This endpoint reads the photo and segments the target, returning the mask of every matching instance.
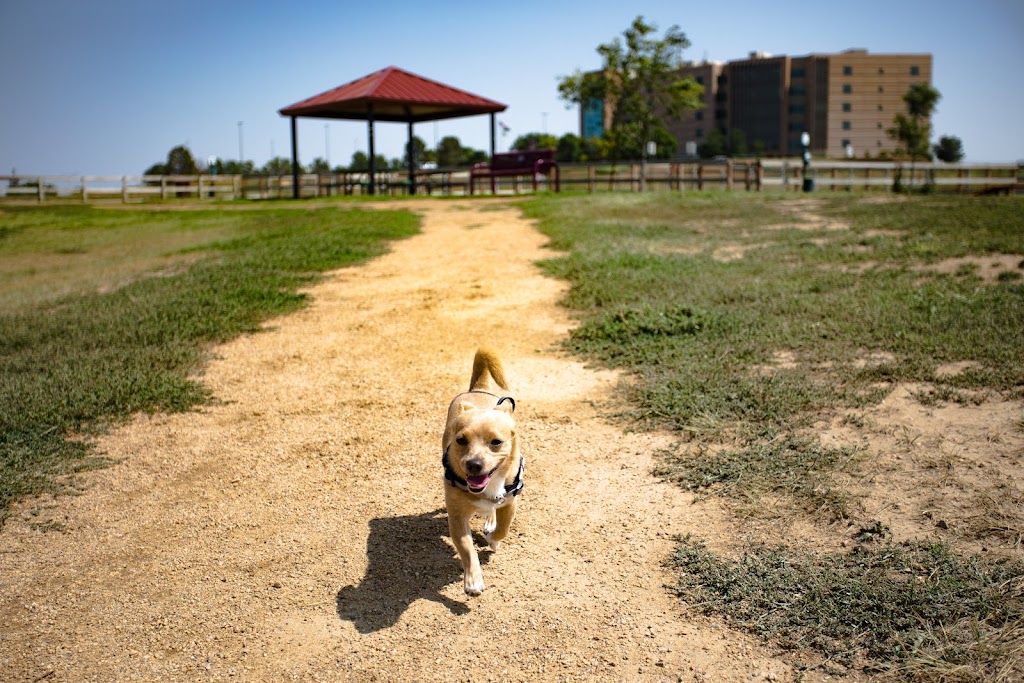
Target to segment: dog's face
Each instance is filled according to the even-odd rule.
[[[464,479],[472,492],[479,492],[484,490],[494,474],[507,462],[512,453],[515,434],[515,423],[506,405],[493,409],[480,408],[469,403],[459,404],[452,428],[453,438],[449,446],[449,463],[460,477]]]

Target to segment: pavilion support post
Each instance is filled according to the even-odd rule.
[[[493,161],[496,149],[496,114],[491,112],[490,117],[490,156],[492,161]]]
[[[299,173],[298,148],[297,143],[297,116],[290,117],[291,125],[292,168],[292,172],[293,198],[298,199],[300,196]]]
[[[368,159],[369,179],[367,191],[369,195],[375,195],[375,161],[373,104],[371,102],[368,106],[367,118],[368,126]]]
[[[413,141],[413,122],[409,120],[408,127],[408,139],[407,146],[409,194],[416,195],[414,154]]]

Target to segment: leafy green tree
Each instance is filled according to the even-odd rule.
[[[533,132],[517,137],[513,143],[511,149],[521,151],[536,149],[540,149],[557,148],[558,140],[556,136],[544,133]]]
[[[412,149],[412,155],[414,168],[420,168],[427,160],[427,151],[426,144],[422,139],[414,135],[411,141]],[[407,167],[409,162],[409,151],[407,148],[400,162],[401,166]]]
[[[716,127],[709,130],[703,141],[698,147],[698,153],[701,158],[706,159],[710,159],[719,156],[724,156],[728,152],[725,133],[720,129]]]
[[[745,133],[739,129],[734,129],[730,131],[728,138],[728,154],[731,156],[741,156],[747,154],[747,143]]]
[[[274,176],[285,175],[290,175],[292,172],[292,163],[290,159],[278,156],[270,160],[264,165],[260,171],[261,174]],[[300,166],[299,173],[304,172]]]
[[[167,167],[165,163],[156,163],[151,166],[144,171],[143,175],[167,175]]]
[[[482,150],[472,149],[474,148],[464,147],[462,159],[460,165],[465,166],[471,166],[474,164],[488,161],[489,157],[488,153]]]
[[[965,157],[962,142],[957,136],[941,136],[938,141],[933,147],[933,151],[936,158],[944,162],[953,163],[961,161]]]
[[[914,175],[914,168],[917,158],[931,160],[931,150],[930,146],[931,130],[930,119],[941,96],[938,90],[926,83],[917,83],[910,86],[903,99],[907,106],[907,113],[898,113],[894,116],[893,125],[887,132],[889,136],[899,143],[898,153],[909,156],[911,160],[911,182]]]
[[[571,133],[567,133],[558,139],[556,147],[556,160],[563,163],[580,161],[584,151],[583,139]]]
[[[320,157],[314,159],[309,168],[309,173],[326,174],[331,172],[330,167],[327,161]]]
[[[349,171],[356,172],[364,172],[368,170],[369,166],[368,156],[365,152],[359,151],[355,151],[352,156],[348,169]]]
[[[437,152],[437,160],[438,166],[444,168],[457,166],[461,164],[463,157],[463,148],[458,138],[454,136],[446,136],[439,141]]]
[[[665,118],[677,118],[702,106],[703,87],[691,78],[681,76],[682,52],[691,44],[677,25],[671,26],[660,39],[655,36],[656,26],[646,23],[641,15],[623,33],[624,42],[617,37],[610,42],[599,45],[597,51],[604,64],[599,71],[586,73],[579,70],[558,80],[559,96],[568,103],[583,106],[598,100],[611,106],[613,120],[607,130],[616,157],[623,158],[627,151],[642,150],[647,141],[655,139],[655,130],[666,130]]]
[[[167,157],[166,165],[166,173],[170,175],[194,175],[198,174],[198,167],[189,149],[183,145],[178,145],[170,150]]]

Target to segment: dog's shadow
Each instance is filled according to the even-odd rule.
[[[358,632],[365,634],[393,626],[412,603],[423,598],[443,604],[452,614],[461,615],[470,612],[467,605],[441,594],[443,588],[462,579],[461,565],[452,547],[444,541],[448,534],[447,519],[444,508],[416,515],[371,519],[367,547],[368,564],[365,575],[359,584],[342,587],[336,595],[336,613],[343,620],[352,622]],[[490,552],[481,552],[480,563],[486,564]]]

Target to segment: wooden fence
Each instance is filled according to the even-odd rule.
[[[191,175],[186,176],[0,176],[0,200],[25,200],[41,202],[51,200],[136,202],[187,198],[195,200],[267,199],[292,198],[292,176]],[[563,189],[588,192],[627,191],[745,190],[750,191],[803,191],[803,166],[799,159],[740,160],[636,164],[580,163],[560,165]],[[898,180],[904,187],[929,185],[941,192],[1024,192],[1024,164],[961,164],[846,161],[818,161],[811,166],[810,173],[816,191],[891,191]],[[319,197],[367,194],[369,177],[365,172],[299,175],[301,197]],[[447,196],[468,194],[468,169],[439,169],[418,171],[415,177],[415,193]],[[409,194],[410,186],[406,171],[375,173],[377,195]],[[533,183],[529,176],[496,179],[498,194],[529,192]],[[550,189],[545,177],[540,178],[540,189]]]

